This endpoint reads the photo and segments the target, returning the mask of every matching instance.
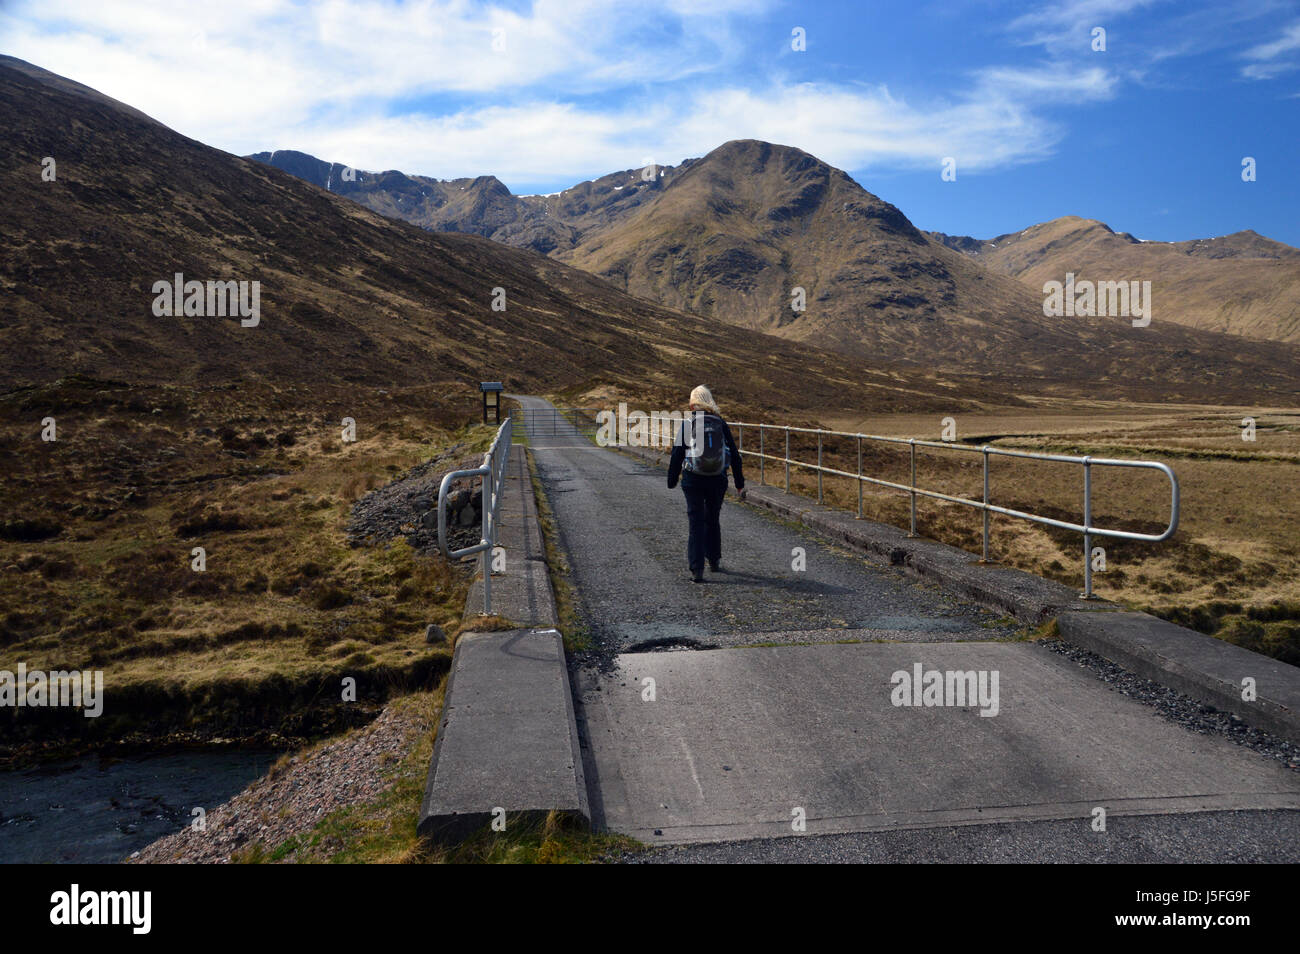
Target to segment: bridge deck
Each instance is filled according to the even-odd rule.
[[[656,844],[794,835],[792,811],[803,809],[807,835],[1056,818],[1078,818],[1080,837],[1089,837],[1093,808],[1103,807],[1108,814],[1185,812],[1251,808],[1300,808],[1300,777],[1218,737],[1193,734],[1106,687],[1070,661],[1030,644],[987,643],[913,644],[867,643],[620,655],[612,673],[585,675],[580,695],[595,768],[588,780],[600,797],[592,812],[608,827]],[[978,708],[896,707],[891,703],[891,674],[921,661],[926,669],[999,671],[999,712],[981,717]],[[655,701],[644,699],[646,678],[654,679]]]

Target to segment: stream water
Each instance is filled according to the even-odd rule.
[[[199,750],[121,759],[102,759],[95,755],[0,773],[0,863],[49,862],[115,863],[151,842],[190,823],[195,806],[210,811],[264,774],[281,753],[267,750],[233,749],[206,751]]]

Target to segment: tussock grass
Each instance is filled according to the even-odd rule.
[[[458,632],[469,574],[415,551],[401,538],[376,546],[350,546],[345,531],[351,506],[359,496],[458,439],[485,449],[490,429],[440,427],[382,392],[309,412],[282,403],[274,391],[259,397],[164,387],[117,387],[98,382],[74,381],[0,397],[0,468],[6,474],[0,504],[0,608],[0,669],[103,669],[108,710],[118,701],[216,697],[224,689],[266,690],[264,719],[273,719],[274,701],[336,676],[355,675],[380,689],[405,673],[445,670],[449,647],[426,645],[423,631],[430,622]],[[61,440],[50,445],[34,440],[28,420],[55,409]],[[338,423],[344,415],[358,419],[358,442],[343,444]],[[206,571],[193,570],[194,548],[206,551]]]
[[[645,850],[646,846],[626,836],[591,832],[553,811],[543,821],[528,823],[508,822],[506,832],[481,831],[454,849],[429,849],[418,859],[433,864],[464,863],[491,864],[568,864],[597,863],[613,859],[620,854]]]
[[[1116,458],[1145,458],[1169,462],[1181,481],[1182,511],[1179,530],[1171,540],[1159,544],[1098,538],[1093,543],[1106,549],[1107,569],[1092,576],[1096,595],[1149,612],[1289,662],[1300,662],[1300,483],[1300,412],[1288,409],[1145,406],[1049,400],[1033,411],[1015,409],[956,415],[959,440],[969,444]],[[994,458],[991,464],[991,499],[997,504],[1075,522],[1082,516],[1082,474],[1078,466]],[[994,515],[991,520],[991,560],[1083,589],[1083,535]],[[1163,531],[1168,515],[1168,482],[1156,472],[1096,467],[1093,472],[1094,522],[1103,527],[1151,533]],[[925,448],[918,453],[918,485],[977,500],[982,496],[981,454]],[[982,516],[971,508],[918,498],[918,533],[977,553],[981,551]],[[890,436],[939,437],[939,416],[892,415],[828,420],[829,428]],[[907,494],[868,486],[863,491],[863,517],[906,528],[910,517]],[[907,451],[864,445],[864,473],[903,483],[910,479]],[[826,503],[856,511],[857,481],[826,477],[823,484]],[[822,459],[829,465],[856,473],[856,441],[825,442]],[[816,498],[816,475],[793,470],[792,491]],[[1240,422],[1245,416],[1256,419],[1256,442],[1242,441]],[[815,442],[793,447],[804,460],[816,460]],[[768,467],[768,484],[784,485],[780,467]],[[747,466],[747,478],[757,479],[756,461]]]

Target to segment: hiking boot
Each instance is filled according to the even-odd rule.
[[[713,572],[721,572],[720,561],[721,560],[709,561],[709,569]]]
[[[702,568],[701,570],[691,569],[692,581],[696,583],[702,583],[704,580]]]

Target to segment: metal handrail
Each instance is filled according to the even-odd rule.
[[[512,441],[513,418],[507,417],[498,430],[481,466],[477,468],[449,472],[442,479],[439,489],[437,509],[438,539],[439,549],[448,560],[458,560],[470,555],[482,553],[484,615],[491,615],[491,554],[496,544],[497,518]],[[483,489],[481,502],[482,532],[479,544],[453,551],[448,550],[446,535],[446,502],[448,489],[455,479],[483,477]]]
[[[857,517],[862,518],[863,503],[862,488],[867,483],[908,493],[910,497],[910,536],[916,536],[917,497],[925,497],[971,507],[983,513],[982,563],[989,561],[990,514],[994,513],[1081,533],[1084,538],[1084,599],[1092,599],[1092,578],[1091,545],[1093,536],[1154,542],[1168,540],[1177,529],[1180,512],[1180,490],[1177,478],[1170,466],[1157,461],[1116,459],[1018,451],[983,445],[979,447],[948,442],[889,437],[819,429],[756,423],[733,423],[737,431],[738,450],[759,458],[760,485],[765,484],[765,462],[770,461],[783,463],[786,492],[790,491],[790,470],[792,466],[816,471],[818,480],[818,504],[823,502],[822,478],[825,473],[858,481]],[[1073,523],[996,505],[990,502],[989,461],[991,455],[1083,465],[1083,523]],[[1171,511],[1168,526],[1161,534],[1149,534],[1092,526],[1091,470],[1094,465],[1158,470],[1169,478],[1171,490]],[[983,500],[977,500],[919,488],[916,483],[916,447],[926,447],[981,453],[983,462]],[[862,474],[862,441],[909,445],[910,453],[910,484],[903,484]],[[857,442],[858,471],[855,475],[823,464],[823,441],[825,437],[850,438]],[[818,462],[812,465],[790,457],[790,433],[818,435]],[[785,432],[785,454],[780,456],[766,453],[765,431],[770,430]],[[758,428],[759,448],[758,453],[744,451],[744,428]]]

